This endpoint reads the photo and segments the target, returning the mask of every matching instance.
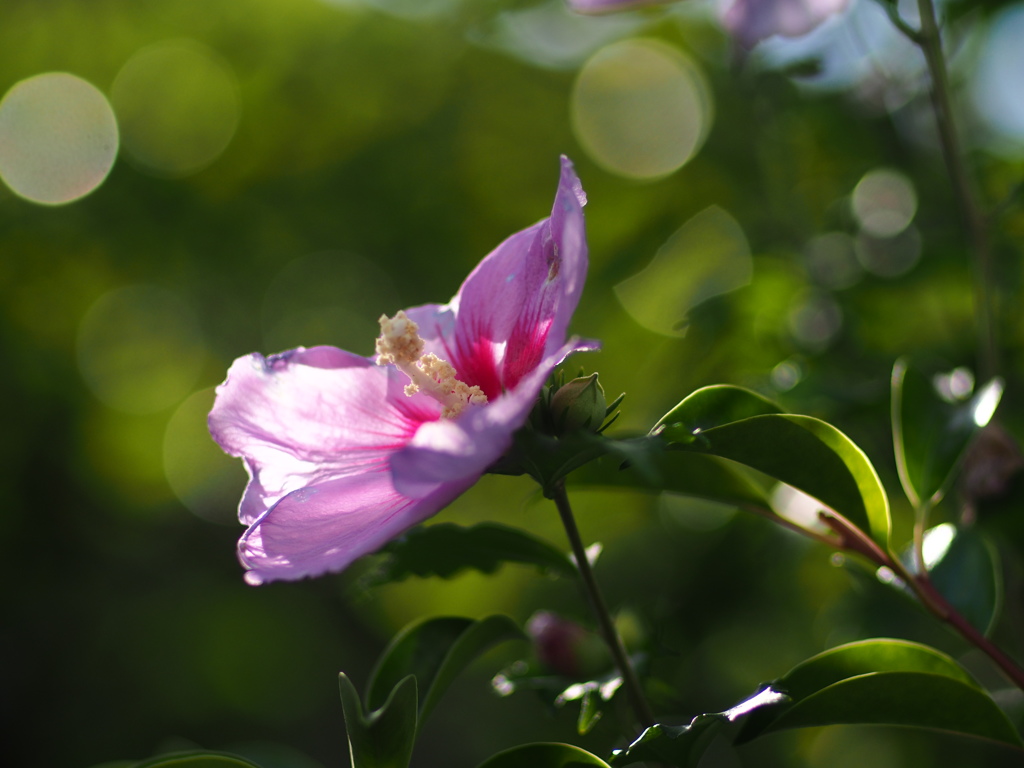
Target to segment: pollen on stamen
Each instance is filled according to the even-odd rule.
[[[464,411],[468,405],[482,405],[488,401],[480,386],[471,386],[458,379],[456,370],[451,364],[433,354],[423,354],[424,343],[418,334],[418,325],[406,316],[403,311],[399,311],[393,319],[383,314],[380,319],[381,333],[376,342],[377,365],[393,364],[410,378],[410,383],[404,389],[405,394],[410,397],[419,392],[429,395],[443,405],[442,418],[454,418]]]
[[[404,311],[400,310],[394,318],[388,318],[386,314],[379,318],[381,334],[376,341],[377,365],[408,363],[413,363],[422,355],[424,343],[418,334],[418,324],[407,317]]]

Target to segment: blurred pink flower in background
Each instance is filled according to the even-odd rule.
[[[844,11],[849,0],[731,0],[727,1],[721,16],[723,25],[741,44],[748,48],[771,36],[796,37],[806,34],[834,15]]]
[[[744,46],[750,48],[762,40],[777,35],[785,37],[798,37],[809,32],[832,16],[841,12],[846,8],[849,0],[721,0],[720,18],[725,29]],[[567,0],[569,7],[578,12],[586,14],[601,14],[628,10],[644,6],[662,5],[679,0]]]

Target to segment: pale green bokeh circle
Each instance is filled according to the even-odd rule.
[[[54,205],[69,203],[90,193],[102,183],[113,166],[118,146],[118,126],[113,112],[105,96],[87,81],[68,73],[55,72],[42,74],[20,81],[10,88],[0,103],[0,177],[18,195],[33,202]]]
[[[229,65],[214,51],[196,41],[181,39],[154,44],[138,51],[123,66],[112,85],[111,98],[121,126],[123,146],[133,159],[143,167],[164,176],[183,177],[205,168],[222,154],[234,136],[240,117],[240,98],[237,80]]]
[[[240,462],[224,453],[211,437],[207,425],[207,416],[214,404],[215,388],[207,388],[192,394],[179,405],[167,423],[163,444],[163,462],[165,477],[176,497],[191,511],[199,517],[211,522],[237,525],[236,511],[244,487],[246,474]]]
[[[585,63],[578,76],[571,97],[571,120],[577,139],[593,160],[607,170],[629,178],[652,179],[672,173],[688,161],[702,145],[712,121],[712,106],[706,82],[698,67],[677,49],[655,39],[621,41],[602,48]]]
[[[79,326],[77,352],[79,370],[87,385],[102,402],[118,411],[136,414],[156,413],[177,403],[191,391],[203,365],[206,353],[204,338],[194,314],[187,304],[175,294],[157,286],[137,285],[115,289],[102,296],[86,313]]]

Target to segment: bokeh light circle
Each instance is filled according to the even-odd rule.
[[[136,285],[115,289],[102,296],[87,312],[80,323],[77,342],[78,366],[83,379],[96,396],[107,405],[119,411],[136,414],[156,413],[177,403],[191,391],[200,372],[206,353],[204,339],[195,316],[189,306],[174,293],[153,285]]]
[[[917,196],[912,183],[904,174],[894,170],[881,168],[869,172],[857,183],[852,196],[852,206],[854,214],[863,230],[871,236],[885,238],[897,235],[908,227],[917,211]]]
[[[51,205],[65,204],[81,198],[93,191],[104,181],[113,166],[118,146],[118,125],[108,100],[95,86],[72,74],[53,72],[38,75],[15,83],[0,102],[0,177],[18,195],[33,202]]]
[[[829,293],[817,290],[808,290],[794,302],[788,318],[789,329],[795,339],[804,347],[813,352],[822,352],[832,343],[841,329],[843,322],[842,310]]]
[[[245,473],[237,459],[227,456],[211,438],[207,425],[207,415],[214,405],[215,388],[207,388],[192,394],[179,405],[167,423],[163,444],[163,463],[166,479],[175,495],[186,507],[200,518],[216,523],[237,525],[236,509],[245,480]]]
[[[194,40],[182,39],[162,42],[141,49],[126,62],[113,83],[110,95],[121,125],[123,146],[133,159],[143,167],[160,175],[180,177],[194,173],[206,167],[221,155],[232,139],[239,123],[241,109],[238,82],[230,66],[214,51]]]
[[[907,273],[917,265],[922,253],[922,237],[916,227],[909,227],[893,237],[885,238],[874,237],[864,232],[859,233],[855,241],[855,251],[858,261],[865,270],[877,276],[885,278],[895,278]]]
[[[593,160],[607,170],[629,178],[652,179],[672,173],[688,161],[702,145],[712,121],[712,106],[706,81],[697,66],[677,49],[656,40],[639,39],[617,42],[602,48],[585,63],[578,76],[571,97],[571,120],[576,137]]]
[[[819,284],[829,289],[836,290],[844,289],[856,284],[863,277],[863,270],[858,262],[853,238],[843,232],[829,232],[812,238],[806,245],[804,251],[805,264],[810,275]]]

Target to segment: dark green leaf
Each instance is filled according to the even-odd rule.
[[[136,768],[260,768],[256,764],[238,756],[227,753],[219,752],[190,751],[155,757],[144,761],[132,764]]]
[[[423,577],[436,576],[449,578],[466,569],[492,574],[503,564],[508,562],[535,565],[543,569],[564,575],[575,576],[575,567],[566,554],[550,544],[524,531],[493,523],[482,523],[466,528],[449,522],[414,529],[387,545],[382,551],[387,557],[380,567],[365,576],[364,584],[371,586],[402,580],[411,576]]]
[[[598,434],[583,432],[574,432],[558,438],[546,435],[532,429],[520,429],[515,436],[515,443],[509,455],[502,463],[502,473],[527,473],[540,484],[545,494],[550,497],[555,484],[577,469],[606,454],[621,454],[629,449],[629,440],[613,440]]]
[[[765,493],[740,467],[713,456],[666,449],[664,441],[656,439],[645,443],[642,450],[638,449],[629,462],[624,465],[621,456],[606,456],[592,462],[573,473],[568,480],[571,485],[633,488],[653,492],[668,491],[737,506],[751,505],[763,506],[767,503]]]
[[[1002,599],[1002,574],[995,547],[975,528],[957,529],[953,524],[945,523],[925,531],[924,548],[925,562],[933,585],[970,624],[983,633],[987,633],[995,623]],[[909,549],[902,558],[913,571],[916,560]]]
[[[945,493],[955,476],[955,471],[968,444],[977,432],[989,422],[1001,398],[1003,383],[998,379],[990,381],[969,400],[961,403],[950,403],[941,398],[931,380],[902,358],[895,364],[892,374],[892,429],[897,466],[900,479],[907,497],[915,507],[928,503],[936,503]]]
[[[768,731],[805,727],[841,724],[864,724],[913,726],[947,731],[994,741],[1020,748],[1024,746],[1016,730],[988,694],[954,679],[940,675],[917,672],[881,672],[847,679],[816,693],[787,710],[769,726]]]
[[[494,615],[478,621],[455,617],[442,617],[427,619],[408,626],[399,633],[382,655],[371,677],[367,690],[367,704],[372,708],[380,705],[398,683],[408,675],[415,676],[419,689],[419,721],[424,721],[450,683],[469,664],[488,649],[501,642],[526,637],[521,629],[508,616]]]
[[[613,766],[622,766],[641,761],[648,761],[673,765],[679,768],[695,768],[719,729],[725,724],[736,721],[763,707],[768,707],[787,700],[786,695],[767,687],[727,711],[697,715],[687,726],[672,726],[659,724],[649,727],[632,743],[625,750],[616,750],[611,761]]]
[[[695,768],[720,727],[727,721],[722,715],[698,715],[689,725],[681,726],[654,725],[646,729],[637,740],[632,743],[624,750],[619,750],[614,753],[611,762],[613,766],[623,766],[642,761],[648,761],[667,764],[684,768]]]
[[[888,500],[875,470],[861,449],[835,427],[814,417],[784,414],[765,414],[726,424],[700,432],[692,443],[679,446],[685,450],[698,451],[729,459],[743,464],[799,489],[817,499],[869,534],[882,549],[887,549],[890,527]]]
[[[779,406],[754,392],[736,387],[721,385],[697,390],[664,416],[652,431],[680,449],[714,455],[743,464],[808,493],[870,534],[884,550],[887,546],[890,528],[888,501],[874,468],[861,450],[838,429],[818,419],[782,413]]]
[[[610,768],[606,762],[591,753],[573,745],[558,743],[533,743],[519,746],[503,751],[493,756],[480,765],[479,768],[569,768],[573,766],[596,766],[600,768]]]
[[[401,680],[381,707],[365,716],[357,691],[345,674],[341,672],[339,679],[341,697],[349,745],[352,768],[407,768],[410,760],[417,730],[417,682],[415,676],[410,675]]]
[[[753,711],[746,722],[737,742],[747,741],[764,733],[789,728],[844,724],[879,724],[913,726],[938,729],[997,741],[1021,747],[1020,738],[1004,714],[963,668],[947,656],[927,646],[900,640],[875,639],[845,645],[820,654],[800,664],[770,687],[788,695],[789,700]]]
[[[577,721],[577,729],[580,734],[585,734],[597,723],[607,706],[607,702],[611,701],[621,689],[623,681],[619,672],[613,669],[604,675],[586,680],[573,679],[562,675],[544,674],[537,664],[532,664],[526,661],[518,661],[494,677],[491,685],[499,696],[508,696],[520,691],[527,690],[535,692],[543,702],[556,709],[576,701],[580,701],[580,709]],[[635,654],[630,658],[634,668],[641,672],[647,663],[645,654]]]

